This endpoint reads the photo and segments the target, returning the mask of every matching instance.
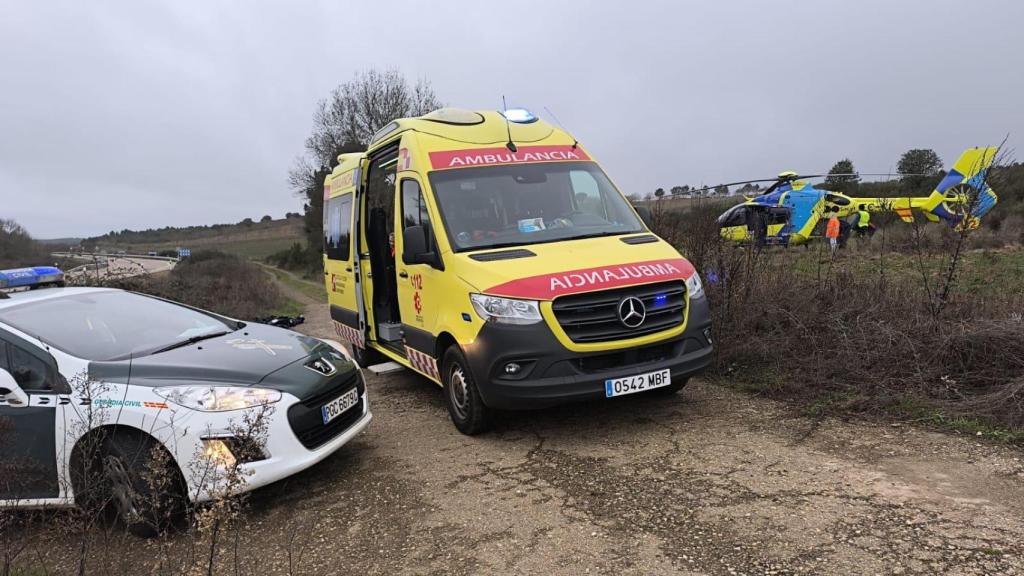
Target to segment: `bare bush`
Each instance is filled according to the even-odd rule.
[[[216,251],[201,251],[179,262],[169,274],[108,274],[97,278],[88,273],[76,278],[74,282],[81,285],[99,285],[124,289],[154,295],[240,319],[251,320],[269,315],[275,309],[280,308],[285,301],[285,297],[268,273],[260,266],[234,255]]]
[[[156,426],[175,426],[173,414],[160,425],[155,418],[150,429],[129,431],[119,429],[119,410],[101,399],[109,390],[109,385],[83,377],[73,378],[74,397],[83,401],[67,405],[65,416],[69,424],[67,439],[77,439],[72,446],[68,440],[60,452],[71,455],[72,473],[60,477],[62,490],[73,491],[78,508],[64,511],[0,509],[0,576],[35,573],[194,575],[260,573],[255,565],[242,570],[244,560],[238,547],[241,516],[247,503],[243,495],[249,473],[243,463],[264,457],[272,406],[245,411],[226,430],[238,449],[231,461],[199,449],[193,454],[180,454],[176,446],[157,441],[133,441],[158,436]],[[145,462],[141,475],[143,490],[120,493],[112,488],[109,464],[111,442],[121,441],[120,446],[136,446],[138,450],[116,453],[128,465]],[[140,522],[153,528],[149,533],[160,536],[143,556],[134,552],[141,542],[124,529],[125,522]],[[16,479],[24,472],[0,460],[0,478]],[[167,506],[154,505],[154,494],[181,494],[181,499],[170,499]],[[190,464],[182,471],[172,456],[172,452],[184,458]],[[186,508],[187,500],[203,500],[201,505]],[[135,504],[124,508],[118,499],[128,499]],[[193,492],[184,492],[184,473]],[[0,428],[0,441],[8,437],[4,428]]]

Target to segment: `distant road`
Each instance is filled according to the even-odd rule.
[[[174,258],[133,255],[105,255],[54,253],[53,256],[69,258],[83,262],[83,265],[64,271],[68,279],[85,277],[103,279],[106,278],[122,278],[138,276],[171,270],[177,262]]]

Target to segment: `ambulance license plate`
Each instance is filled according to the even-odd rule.
[[[358,403],[358,388],[353,388],[341,396],[323,405],[321,409],[323,420],[325,425]]]
[[[671,376],[669,368],[655,372],[647,373],[638,375],[606,380],[605,385],[606,397],[613,397],[635,393],[669,385],[671,382]]]

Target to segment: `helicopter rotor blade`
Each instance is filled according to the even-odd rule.
[[[689,189],[689,192],[699,192],[716,188],[722,186],[728,186],[726,187],[737,185],[757,183],[768,182],[776,182],[779,178],[769,178],[767,179],[759,179],[731,182]]]
[[[696,188],[692,188],[687,192],[692,193],[701,192],[714,189],[723,186],[729,187],[738,185],[771,182],[775,184],[760,192],[761,195],[769,193],[786,181],[834,177],[860,177],[864,176],[898,178],[925,176],[931,176],[927,174],[922,174],[868,173],[859,172],[857,173],[815,174],[805,175],[797,175],[790,178],[780,178],[780,177],[760,179],[755,179],[723,183]]]
[[[846,173],[824,174],[799,175],[794,178],[796,179],[805,179],[818,178],[839,177],[884,176],[898,178],[910,176],[929,176],[926,174],[906,174],[884,173],[867,173],[860,172],[856,173]]]

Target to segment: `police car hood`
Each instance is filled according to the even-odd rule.
[[[146,386],[164,386],[200,383],[242,385],[257,385],[270,375],[290,365],[306,360],[312,355],[328,354],[331,348],[319,340],[291,331],[259,324],[248,324],[244,328],[228,334],[152,355],[110,362],[91,362],[89,370],[92,380]]]
[[[631,235],[571,240],[506,248],[483,252],[461,253],[452,255],[463,260],[458,269],[472,271],[462,277],[466,282],[482,293],[499,296],[539,300],[551,300],[562,295],[609,289],[632,285],[687,279],[695,272],[693,266],[666,242],[650,234]]]

